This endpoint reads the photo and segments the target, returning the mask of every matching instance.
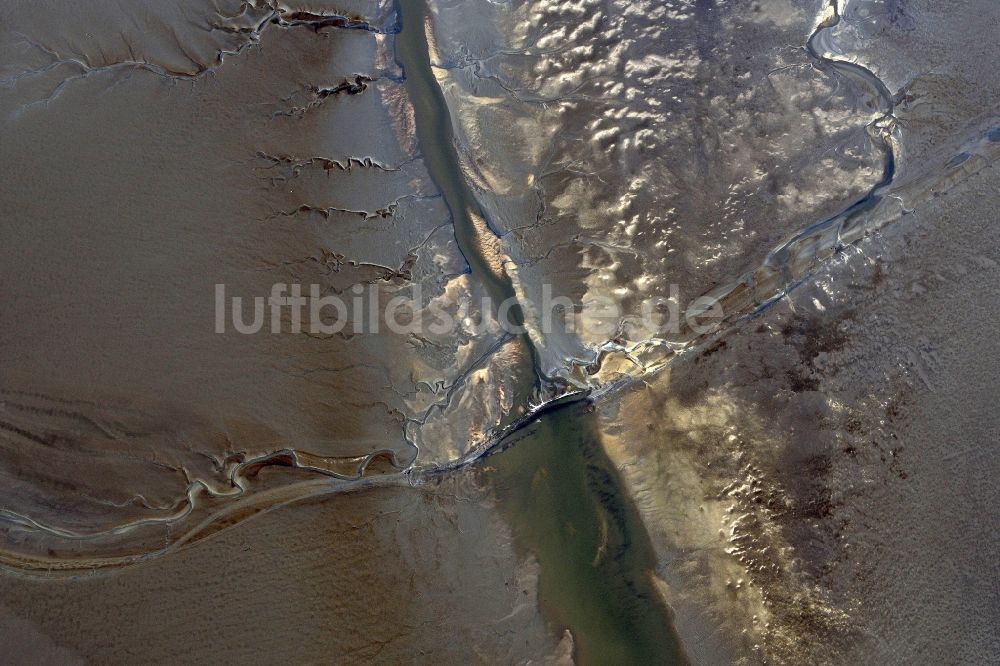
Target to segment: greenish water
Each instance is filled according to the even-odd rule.
[[[521,551],[533,553],[541,565],[539,593],[544,612],[557,626],[570,629],[574,637],[578,664],[684,664],[668,613],[648,578],[656,558],[637,513],[622,493],[618,474],[603,452],[593,413],[582,402],[558,407],[505,439],[501,447],[481,464],[480,471],[497,490],[501,511],[510,523]],[[483,283],[496,304],[516,295],[509,278],[494,275],[480,251],[472,215],[483,215],[461,172],[448,108],[431,66],[424,26],[428,10],[424,0],[396,0],[403,27],[395,42],[397,60],[404,70],[408,95],[413,105],[417,137],[429,174],[441,191],[453,219],[457,242],[475,278]],[[519,387],[515,401],[525,406],[537,387],[535,352],[526,334],[516,338],[524,349],[522,366],[509,369]],[[519,308],[512,309],[510,320],[517,326],[523,321]]]
[[[594,415],[587,403],[576,403],[557,408],[508,438],[496,452],[483,461],[483,474],[496,490],[500,511],[512,527],[519,547],[535,555],[540,565],[539,596],[544,613],[558,626],[571,629],[575,642],[575,659],[579,664],[686,664],[672,627],[671,615],[658,596],[648,573],[655,567],[655,554],[637,512],[622,492],[619,474],[604,453]]]

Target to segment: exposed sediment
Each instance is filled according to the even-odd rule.
[[[3,285],[12,307],[1,336],[0,452],[4,460],[3,565],[17,573],[53,577],[189,557],[323,496],[437,497],[508,436],[569,401],[594,400],[604,443],[650,531],[662,596],[671,602],[694,661],[840,662],[851,657],[917,655],[918,631],[900,631],[923,580],[954,617],[938,617],[948,636],[926,654],[981,659],[989,650],[989,594],[970,592],[967,611],[949,589],[966,584],[906,549],[946,556],[980,572],[987,550],[931,542],[926,530],[990,541],[937,483],[932,465],[945,465],[950,483],[975,479],[968,505],[991,516],[983,424],[961,422],[968,441],[947,441],[948,410],[934,407],[940,393],[991,395],[993,384],[968,361],[969,347],[990,348],[977,281],[997,268],[988,228],[961,225],[988,218],[1000,141],[995,81],[970,62],[989,36],[950,60],[920,53],[923,41],[954,52],[959,24],[922,3],[906,10],[873,2],[792,2],[734,8],[623,3],[446,3],[431,13],[422,2],[403,0],[419,19],[421,39],[402,57],[389,4],[358,10],[238,2],[219,14],[196,8],[190,36],[186,11],[157,13],[146,36],[88,15],[92,42],[60,31],[28,16],[13,17],[0,45],[10,57],[2,73],[12,159],[27,165],[0,192],[17,219],[5,227],[4,263],[17,280]],[[539,301],[538,286],[550,280],[583,312],[591,299],[610,295],[622,308],[614,331],[547,333],[526,307],[527,335],[453,333],[440,336],[264,336],[232,346],[206,333],[212,285],[220,280],[248,296],[275,281],[319,282],[331,295],[373,284],[388,298],[419,285],[450,308],[482,297]],[[670,282],[722,303],[725,318],[708,332],[648,330],[636,315],[641,298],[667,296]],[[533,598],[495,608],[512,628],[528,616],[535,651],[549,650]],[[961,336],[920,323],[950,305]],[[889,582],[897,555],[925,577]],[[143,159],[156,166],[141,183],[118,178]],[[121,129],[109,146],[85,138],[108,124]],[[131,119],[154,103],[162,115],[137,126]],[[874,33],[898,50],[898,59],[871,45]],[[921,519],[904,498],[930,496]],[[961,229],[956,243],[935,221]],[[206,295],[192,315],[189,294]]]

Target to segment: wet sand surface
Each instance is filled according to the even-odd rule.
[[[999,183],[991,167],[912,213],[904,223],[864,242],[739,330],[674,363],[670,371],[602,406],[602,429],[609,456],[621,469],[660,554],[660,570],[683,642],[697,662],[862,663],[991,663],[1000,639],[992,620],[1000,602],[995,584],[997,464],[993,446],[999,429],[994,413],[995,294],[983,290],[997,269],[996,214],[984,208]]]
[[[995,396],[996,241],[1000,105],[994,1],[770,0],[759,2],[430,1],[324,3],[215,1],[73,6],[50,2],[0,9],[0,156],[7,167],[0,194],[0,637],[21,662],[570,663],[992,663],[1000,652],[997,630]],[[255,334],[217,333],[217,285],[243,299],[242,322],[275,283],[317,284],[322,296],[420,297],[423,307],[456,313],[460,325],[441,332],[355,332],[292,334],[288,310]],[[668,314],[704,294],[720,302],[725,317],[706,331],[664,327]],[[520,299],[525,335],[472,326],[509,295]],[[546,329],[538,304],[545,285],[571,300],[571,328]],[[611,300],[620,314],[602,325],[590,304]]]
[[[555,664],[560,653],[556,638],[548,632],[537,608],[537,563],[515,557],[509,531],[472,479],[452,479],[428,489],[388,489],[305,502],[260,515],[173,555],[130,567],[111,575],[81,573],[70,578],[42,580],[6,575],[0,581],[5,615],[17,616],[23,629],[4,643],[8,657],[25,664],[34,653],[53,663],[151,663],[417,663],[544,662],[547,654]],[[39,648],[34,635],[49,637]]]
[[[522,338],[423,340],[448,353],[414,356],[413,341],[356,335],[219,337],[207,297],[218,283],[248,299],[276,280],[320,280],[326,293],[342,294],[355,284],[375,284],[391,293],[420,284],[441,292],[487,292],[498,302],[515,293],[484,236],[447,137],[448,117],[428,64],[419,5],[412,2],[416,17],[394,56],[394,25],[375,8],[363,22],[246,5],[228,13],[202,7],[178,8],[181,16],[145,16],[164,31],[176,32],[175,21],[198,11],[232,46],[206,45],[201,62],[178,44],[138,55],[132,34],[121,34],[122,61],[103,46],[33,38],[11,28],[7,47],[26,67],[9,76],[11,155],[33,153],[32,167],[4,190],[13,205],[45,166],[31,125],[58,125],[48,153],[72,144],[65,167],[93,166],[85,177],[47,173],[49,183],[64,178],[51,218],[17,201],[19,225],[8,226],[9,276],[24,270],[42,283],[13,282],[5,295],[23,311],[8,319],[25,332],[57,318],[34,343],[39,350],[67,340],[54,354],[27,351],[27,337],[13,330],[5,342],[4,427],[6,491],[5,598],[12,622],[61,642],[14,640],[14,652],[107,662],[227,659],[394,660],[407,653],[419,661],[567,659],[574,649],[570,629],[582,631],[583,655],[615,654],[631,644],[628,627],[645,625],[641,654],[674,650],[665,608],[646,580],[652,560],[621,545],[645,536],[634,516],[611,531],[617,551],[604,587],[622,586],[615,603],[584,612],[554,595],[543,605],[564,623],[545,626],[536,599],[537,543],[521,533],[517,559],[489,492],[428,471],[419,473],[420,489],[386,488],[418,452],[424,467],[455,456],[494,428],[514,421],[537,397],[530,345]],[[418,436],[434,412],[446,412],[478,354],[505,375],[480,391],[512,389],[501,406],[478,413],[456,400],[472,424],[453,439]],[[566,502],[592,503],[596,492],[619,513],[627,501],[611,480],[598,487],[567,485],[575,494],[545,510],[556,522]],[[593,437],[579,443],[569,428],[562,445],[570,466],[600,455]],[[83,240],[58,247],[59,262],[38,269],[39,239],[56,239],[64,230]],[[170,99],[151,124],[134,120],[152,95]],[[590,537],[581,545],[565,544],[569,557],[593,558],[603,545]],[[542,547],[549,578],[559,574],[562,542]],[[118,129],[111,141],[70,141],[91,126]],[[433,379],[418,368],[457,362],[456,378]],[[535,469],[506,465],[505,483],[520,488]],[[228,123],[198,122],[193,137],[182,131],[200,113]],[[176,645],[190,625],[204,638]],[[126,618],[113,631],[99,630],[116,616]],[[167,59],[193,59],[187,70]],[[165,626],[159,608],[176,618]],[[434,639],[447,630],[448,646]]]

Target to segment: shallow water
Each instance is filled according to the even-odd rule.
[[[623,493],[620,476],[603,451],[594,412],[588,403],[577,402],[560,407],[505,440],[497,453],[485,459],[482,473],[496,489],[501,514],[510,522],[519,548],[534,555],[540,563],[539,604],[559,627],[571,630],[579,664],[685,664],[669,615],[650,578],[657,559],[635,508]]]

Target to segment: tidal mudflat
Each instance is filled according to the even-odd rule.
[[[0,299],[0,634],[11,658],[26,663],[665,663],[994,663],[1000,654],[996,565],[998,479],[995,335],[1000,126],[995,1],[865,0],[648,1],[432,0],[95,2],[71,7],[53,0],[0,8]]]

